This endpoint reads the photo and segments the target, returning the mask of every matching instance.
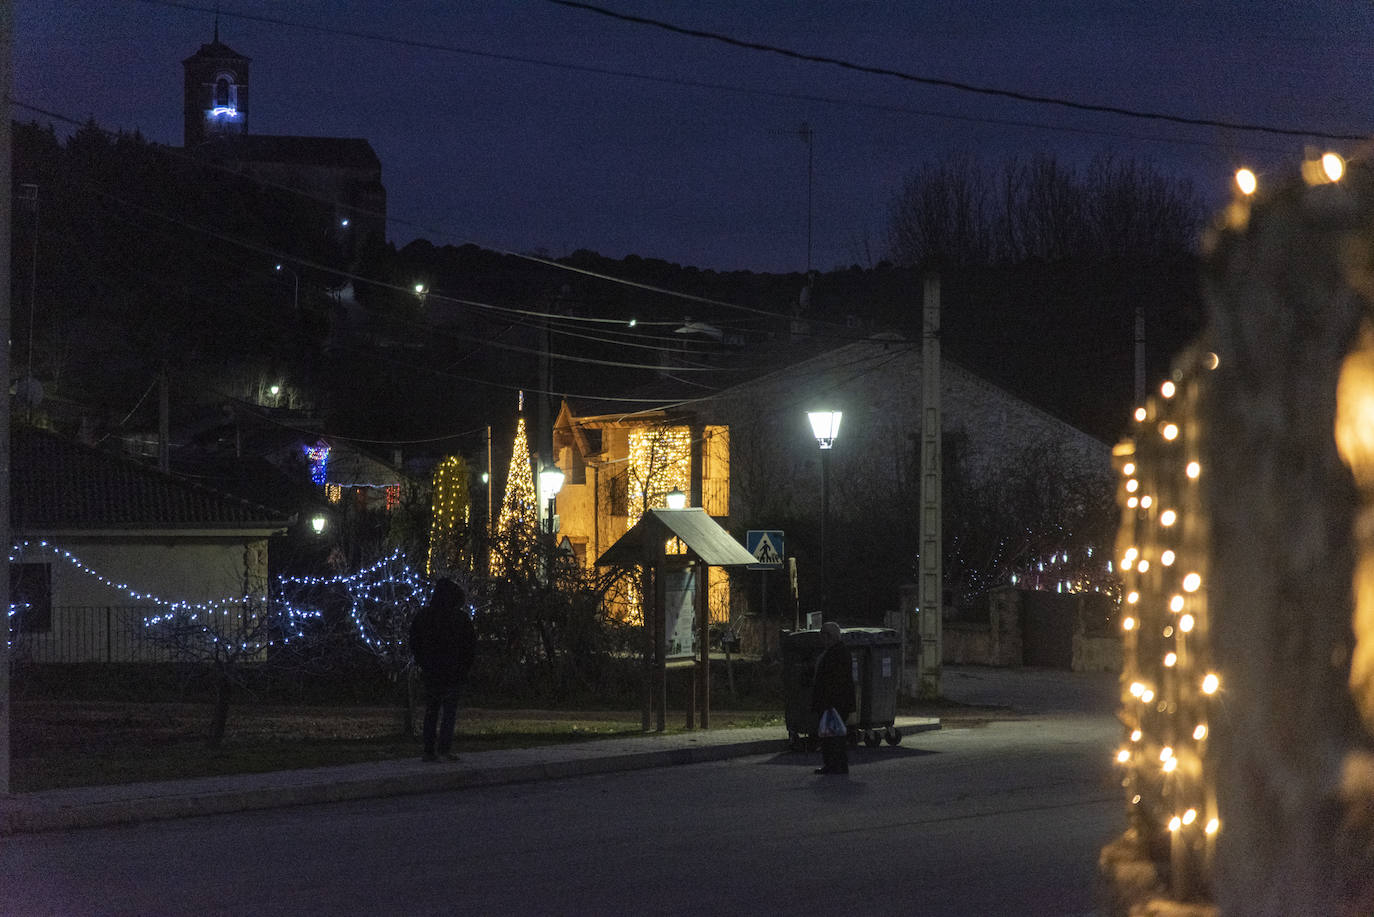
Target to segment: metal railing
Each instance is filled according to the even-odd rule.
[[[155,613],[156,609],[146,606],[56,606],[51,609],[46,628],[26,627],[23,608],[18,610],[11,619],[11,657],[17,661],[40,663],[124,662],[165,662],[174,658],[169,650],[152,639],[149,630],[143,624],[145,616]]]

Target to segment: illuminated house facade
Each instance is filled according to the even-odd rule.
[[[677,489],[687,496],[688,505],[699,507],[722,523],[730,516],[729,467],[730,458],[729,429],[725,425],[700,423],[694,415],[665,411],[579,416],[565,400],[554,426],[555,461],[566,477],[556,498],[560,537],[583,565],[592,565],[601,554],[637,523],[647,509],[667,507],[669,493]],[[709,597],[713,622],[730,620],[724,572],[712,567]]]
[[[859,507],[911,495],[916,484],[921,416],[921,344],[890,335],[877,336],[799,358],[774,360],[772,370],[758,369],[749,378],[685,408],[583,415],[565,401],[554,428],[554,450],[566,482],[556,498],[561,533],[582,563],[590,564],[637,520],[645,507],[665,507],[667,493],[676,488],[688,495],[688,505],[702,507],[742,541],[746,530],[778,528],[786,518],[816,527],[821,486],[818,448],[805,412],[822,408],[844,412],[830,470],[830,515],[836,533],[882,538],[860,514]],[[961,472],[973,485],[992,484],[1030,456],[1042,456],[1071,492],[1079,481],[1111,487],[1111,447],[946,359],[941,366],[942,428],[945,437],[961,442]],[[729,620],[743,598],[723,593],[725,578],[722,572],[711,600],[713,622]],[[914,509],[904,522],[914,527]]]

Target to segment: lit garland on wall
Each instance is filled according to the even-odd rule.
[[[691,485],[690,470],[692,441],[690,428],[685,426],[663,427],[634,428],[629,434],[627,471],[628,485],[627,528],[632,528],[642,517],[646,508],[666,508],[668,495],[675,488],[689,494]],[[630,622],[643,622],[643,600],[641,584],[637,577],[630,577],[626,584],[623,619]],[[685,547],[670,539],[666,548],[668,555],[685,553]]]
[[[278,577],[274,613],[281,635],[280,639],[261,638],[234,643],[234,648],[249,655],[271,646],[307,638],[306,625],[324,618],[323,611],[312,603],[293,601],[289,593],[343,589],[348,596],[350,621],[361,642],[378,656],[403,649],[410,618],[429,598],[430,587],[420,573],[405,563],[399,550],[356,573],[326,577]],[[122,593],[135,604],[154,605],[163,611],[143,618],[144,627],[170,624],[200,628],[211,643],[232,643],[214,629],[228,614],[238,619],[244,606],[264,607],[267,596],[261,593],[201,602],[167,599],[134,588],[98,572],[69,551],[44,541],[23,541],[12,546],[9,563],[22,562],[36,553],[49,554],[108,588]],[[11,604],[7,615],[14,617],[22,606]]]
[[[1132,826],[1146,851],[1167,839],[1172,894],[1185,899],[1206,886],[1221,825],[1216,803],[1214,765],[1208,761],[1209,731],[1221,682],[1210,655],[1206,584],[1208,580],[1207,530],[1199,484],[1202,474],[1198,404],[1206,374],[1217,366],[1215,354],[1199,353],[1186,360],[1148,404],[1135,410],[1136,436],[1115,448],[1115,463],[1120,475],[1118,497],[1122,511],[1117,557],[1124,595],[1121,627],[1124,641],[1121,713],[1127,737],[1115,757],[1125,770],[1124,781]]]
[[[124,582],[115,581],[91,567],[69,551],[46,541],[22,541],[11,546],[9,563],[23,562],[34,553],[47,554],[66,562],[69,566],[107,588],[122,593],[135,604],[154,606],[162,610],[142,618],[143,625],[150,628],[167,627],[198,633],[209,646],[221,645],[232,651],[252,655],[275,644],[305,637],[304,628],[308,620],[319,617],[319,611],[312,609],[279,608],[275,623],[281,635],[279,640],[258,635],[245,639],[234,639],[219,632],[218,628],[227,624],[244,630],[244,608],[266,608],[268,598],[263,592],[200,602],[169,599],[136,589]],[[10,616],[17,610],[11,605]],[[265,623],[260,617],[257,623]]]
[[[628,508],[628,527],[633,527],[642,515],[645,508],[662,508],[667,506],[667,494],[676,489],[690,493],[691,452],[692,442],[690,427],[682,426],[634,429],[630,432],[628,446],[629,503]]]
[[[469,471],[464,458],[455,455],[447,458],[436,467],[433,477],[433,493],[429,547],[427,559],[427,572],[433,574],[438,569],[447,569],[455,565],[459,555],[459,542],[470,517]]]

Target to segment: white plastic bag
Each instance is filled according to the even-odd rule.
[[[842,718],[834,707],[828,709],[821,715],[818,732],[819,738],[835,738],[847,736],[847,730]]]

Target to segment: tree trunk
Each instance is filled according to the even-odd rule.
[[[417,693],[417,674],[415,668],[408,668],[397,677],[401,687],[402,703],[402,733],[406,736],[412,737],[417,735],[417,712],[418,708]]]
[[[222,667],[216,670],[216,691],[208,739],[208,743],[211,748],[219,748],[222,744],[226,729],[232,686],[228,671]]]

